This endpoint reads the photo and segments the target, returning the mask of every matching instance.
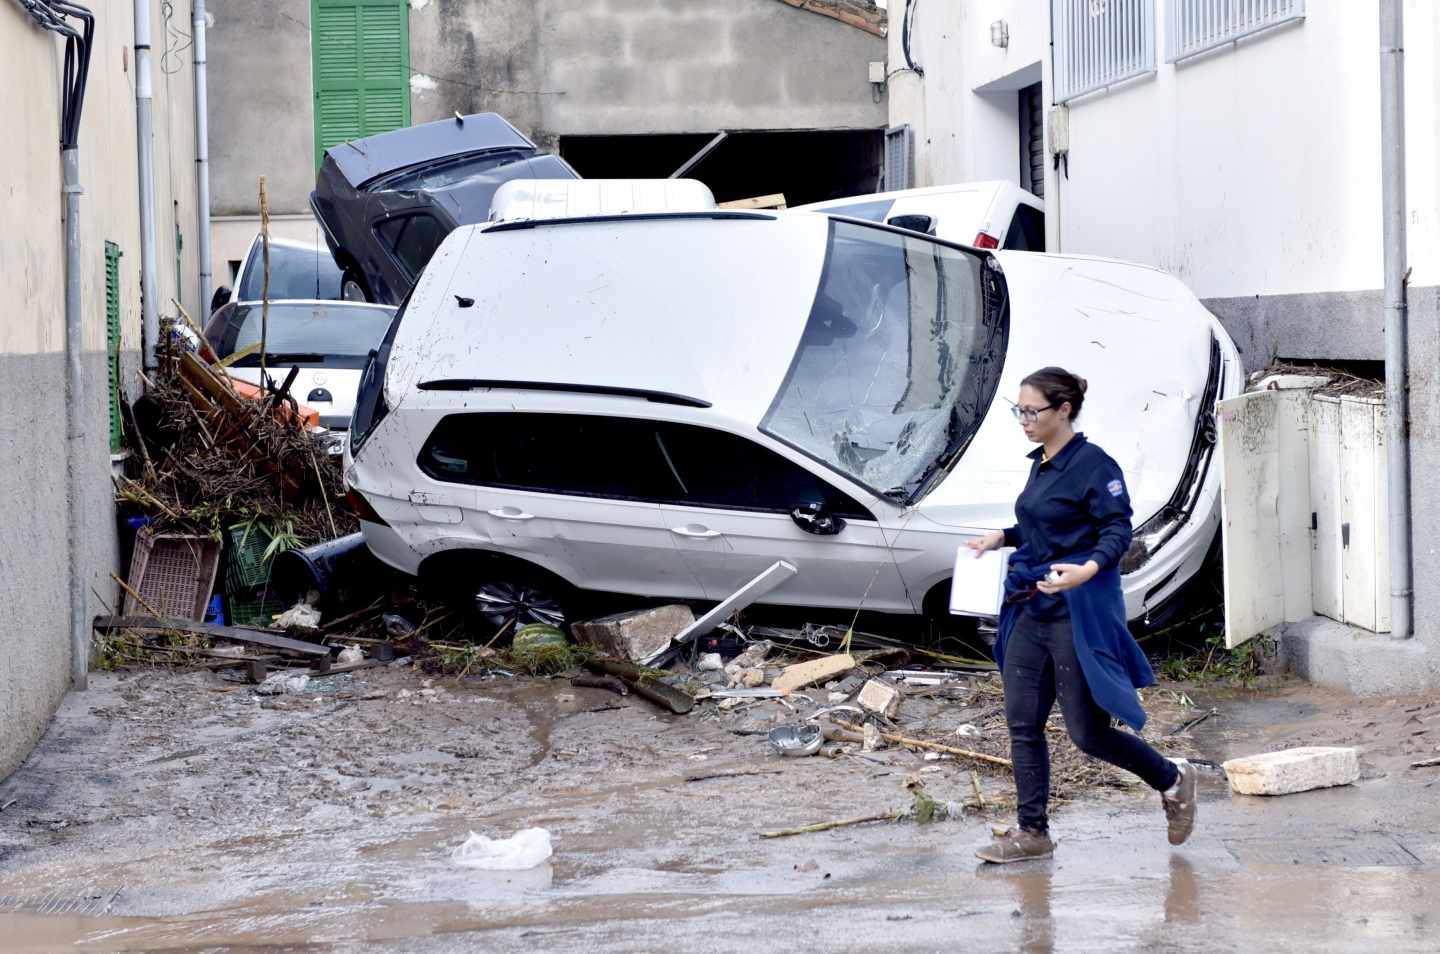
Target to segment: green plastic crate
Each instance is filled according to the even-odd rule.
[[[262,589],[249,589],[238,592],[227,593],[227,601],[229,609],[229,621],[231,625],[268,627],[272,624],[274,616],[285,610],[278,600],[265,594]]]
[[[268,531],[257,525],[237,524],[228,529],[229,541],[226,574],[226,587],[228,592],[234,594],[264,586],[268,580],[269,564],[264,555],[273,537]]]

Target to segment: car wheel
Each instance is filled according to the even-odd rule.
[[[499,635],[509,637],[526,625],[538,623],[564,628],[570,621],[567,596],[558,587],[528,575],[496,567],[469,587],[467,610],[476,623],[481,637],[490,638]]]
[[[341,295],[343,301],[368,303],[372,300],[363,276],[353,267],[346,267],[342,278]]]

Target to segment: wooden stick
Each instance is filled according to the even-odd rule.
[[[760,837],[769,839],[823,831],[838,828],[880,821],[896,821],[903,816],[904,811],[892,811],[855,818],[831,821],[800,827],[760,833]]]
[[[972,769],[970,773],[972,785],[979,809],[983,812],[986,808],[986,803],[983,794],[978,772]]]
[[[164,618],[164,614],[157,612],[137,591],[132,588],[123,580],[119,576],[112,572],[110,575],[122,588],[127,593],[133,597],[140,605],[154,617],[159,620]]]
[[[879,734],[883,739],[905,746],[946,753],[1008,768],[1013,770],[1013,765],[1010,760],[999,757],[918,739],[883,732]],[[853,731],[862,731],[858,725],[840,720],[836,720],[837,725]]]
[[[324,503],[328,521],[332,532],[332,538],[339,537],[338,531],[328,497],[328,491],[323,476],[320,471],[314,451],[313,444],[309,448],[309,455],[316,477],[321,498]]]
[[[269,211],[266,176],[262,175],[259,179],[259,209],[261,225],[262,257],[263,268],[262,279],[262,324],[260,340],[260,378],[262,385],[266,378],[266,353],[268,330],[270,268]]]
[[[1419,768],[1440,766],[1440,757],[1411,762],[1410,767],[1412,768]]]

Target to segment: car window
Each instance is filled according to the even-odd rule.
[[[321,247],[301,247],[272,243],[270,250],[270,270],[268,297],[271,301],[299,299],[340,300],[342,272],[335,264],[328,250]],[[243,301],[260,301],[265,293],[264,268],[260,250],[256,247],[248,262],[236,300]]]
[[[738,435],[699,426],[659,422],[656,435],[681,494],[668,502],[686,505],[785,513],[803,504],[823,502],[832,513],[855,519],[874,519],[864,507],[817,476],[776,453]]]
[[[412,279],[418,276],[445,237],[448,231],[434,216],[419,214],[386,220],[379,224],[376,229],[387,248],[391,250]]]
[[[500,412],[459,414],[444,417],[422,449],[418,463],[423,472],[438,480],[570,495],[654,501],[676,492],[654,436],[654,424],[640,420],[587,415]]]
[[[1043,252],[1045,248],[1045,228],[1043,212],[1022,203],[1017,208],[1006,235],[1003,248],[1013,250]]]
[[[274,302],[269,307],[268,322],[263,316],[264,309],[258,304],[237,307],[212,341],[218,356],[224,358],[259,343],[263,331],[266,341],[267,364],[293,364],[322,367],[360,369],[367,363],[370,351],[378,347],[395,312],[389,308],[320,303]],[[261,362],[258,351],[233,362],[236,367],[255,367]]]

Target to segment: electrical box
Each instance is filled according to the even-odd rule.
[[[868,65],[869,71],[869,82],[876,84],[882,84],[886,82],[886,61],[870,61]]]

